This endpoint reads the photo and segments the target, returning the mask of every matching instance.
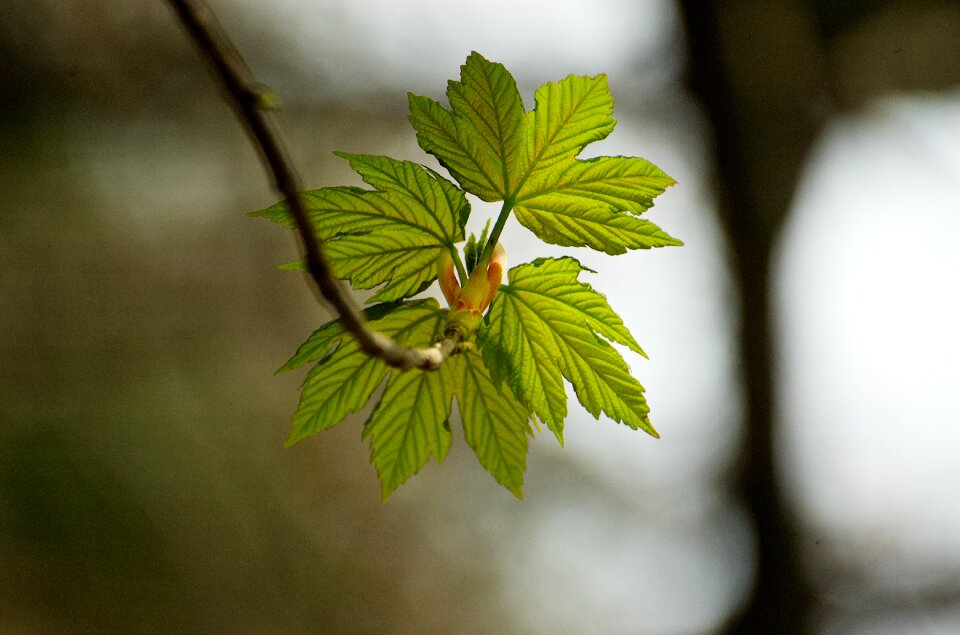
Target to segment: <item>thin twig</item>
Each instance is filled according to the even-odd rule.
[[[301,241],[307,268],[320,293],[338,312],[345,327],[358,341],[363,352],[383,359],[388,365],[399,368],[421,368],[431,370],[438,368],[446,357],[457,351],[460,336],[448,335],[433,347],[425,349],[413,349],[400,346],[387,336],[368,328],[360,312],[349,294],[333,276],[310,224],[309,216],[299,194],[302,190],[299,178],[276,129],[262,106],[269,94],[265,88],[254,81],[250,72],[209,9],[196,0],[168,0],[204,57],[213,65],[239,118],[245,124],[272,176],[275,189],[283,197],[293,217]]]

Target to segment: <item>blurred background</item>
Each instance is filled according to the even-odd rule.
[[[407,120],[406,91],[439,98],[471,49],[506,65],[517,78],[528,109],[536,86],[572,74],[608,73],[619,126],[584,154],[642,155],[679,180],[647,215],[687,246],[618,256],[541,246],[518,224],[507,225],[504,242],[512,263],[571,251],[599,274],[592,277],[651,357],[626,356],[647,391],[660,441],[588,415],[572,402],[564,449],[546,434],[532,443],[523,503],[483,473],[459,435],[443,467],[431,463],[383,505],[357,417],[287,450],[283,446],[303,375],[271,375],[316,326],[330,318],[300,275],[275,269],[296,256],[294,236],[244,213],[276,202],[262,167],[204,64],[163,1],[6,0],[0,10],[0,512],[0,632],[463,633],[954,633],[960,631],[960,300],[960,6],[948,1],[828,0],[492,0],[461,2],[426,0],[219,0],[210,3],[257,76],[281,96],[280,125],[308,188],[360,183],[332,150],[390,155],[436,166],[417,146]],[[493,211],[477,202],[470,228],[477,230]]]

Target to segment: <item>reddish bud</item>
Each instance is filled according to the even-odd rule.
[[[438,260],[438,278],[441,289],[449,307],[454,304],[460,292],[460,286],[454,268],[454,263],[453,258],[449,250],[443,250]]]
[[[483,314],[491,303],[501,283],[506,262],[505,252],[501,245],[497,244],[494,249],[488,266],[484,269],[478,266],[471,274],[467,282],[457,295],[455,301],[451,302],[447,320],[447,328],[453,328],[459,331],[466,340],[478,327]],[[450,299],[445,289],[444,293],[449,303]]]
[[[502,281],[503,273],[507,263],[505,251],[501,244],[497,243],[493,251],[487,271],[487,276],[488,293],[484,300],[481,312],[489,306],[499,287]]]

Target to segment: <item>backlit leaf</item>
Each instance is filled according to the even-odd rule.
[[[450,82],[447,94],[452,110],[426,98],[410,95],[411,120],[422,148],[435,155],[466,190],[487,201],[503,200],[514,209],[519,221],[544,241],[567,246],[585,246],[615,255],[633,249],[683,244],[653,224],[630,217],[648,210],[657,196],[675,181],[651,163],[637,157],[608,157],[580,160],[576,157],[587,144],[605,138],[613,129],[615,122],[611,115],[613,104],[605,76],[587,77],[569,76],[559,82],[546,84],[536,91],[536,107],[525,114],[515,83],[503,67],[473,52],[461,70],[461,82]],[[517,151],[520,138],[524,149]]]
[[[530,428],[530,413],[505,386],[502,390],[496,387],[481,355],[473,350],[446,360],[445,364],[454,378],[454,388],[461,417],[466,441],[474,451],[482,466],[489,471],[499,483],[521,498]]]
[[[515,267],[509,271],[509,284],[501,287],[477,337],[490,366],[507,364],[510,386],[521,401],[532,411],[562,440],[563,418],[566,412],[566,398],[560,376],[572,384],[580,402],[596,418],[602,412],[614,420],[657,436],[647,416],[649,410],[640,384],[631,376],[626,362],[606,340],[622,344],[641,354],[642,350],[603,296],[577,278],[585,268],[573,258],[543,259]]]
[[[422,148],[433,154],[468,191],[487,201],[502,200],[517,188],[526,163],[526,147],[523,105],[514,79],[502,64],[492,63],[474,51],[461,68],[461,82],[449,81],[447,93],[453,111],[447,111],[435,101],[410,94],[411,121]]]
[[[324,243],[324,253],[335,276],[349,281],[357,289],[381,288],[368,302],[389,301],[404,298],[418,293],[437,276],[436,261],[441,251],[464,239],[463,228],[469,213],[469,206],[461,190],[431,170],[410,162],[375,156],[340,153],[375,191],[351,187],[330,187],[302,193],[314,232]],[[294,224],[283,202],[254,213],[290,227]]]
[[[540,87],[535,94],[535,108],[527,114],[526,141],[529,160],[527,164],[536,166],[541,171],[546,170],[554,161],[575,157],[588,143],[605,138],[614,129],[615,121],[612,116],[613,100],[609,92],[606,75],[594,77],[580,77],[571,75],[557,83],[548,83]]]
[[[668,235],[652,222],[600,207],[581,207],[569,200],[551,199],[545,197],[515,208],[515,214],[519,222],[545,241],[554,244],[566,246],[584,246],[613,255],[624,253],[629,249],[644,248],[683,244]]]
[[[294,415],[292,429],[286,445],[291,445],[319,431],[336,425],[347,415],[360,410],[367,404],[374,391],[382,384],[390,369],[381,359],[372,357],[361,351],[355,340],[345,333],[338,320],[327,324],[316,331],[281,370],[293,368],[309,361],[319,360],[305,380],[299,405]],[[369,322],[370,326],[398,340],[424,346],[431,342],[442,314],[435,301],[422,301],[391,305],[378,305],[383,314]]]
[[[421,469],[432,455],[441,463],[450,447],[451,435],[448,422],[451,409],[452,379],[450,369],[446,365],[433,372],[415,369],[393,372],[383,396],[364,428],[364,437],[370,439],[371,461],[375,466],[381,482],[382,497],[385,501],[398,486]],[[442,320],[435,323],[442,326]]]
[[[464,340],[436,371],[394,369],[364,353],[337,320],[316,330],[278,373],[311,363],[288,443],[293,444],[366,408],[372,409],[363,429],[385,500],[433,457],[442,462],[451,446],[450,422],[455,399],[467,444],[496,481],[522,499],[528,442],[539,419],[562,443],[569,382],[584,409],[658,436],[650,423],[644,392],[614,343],[643,355],[642,349],[601,294],[578,278],[587,269],[573,258],[542,258],[513,268],[475,331],[494,285],[483,276],[489,267],[496,272],[503,255],[498,240],[508,213],[545,242],[621,254],[628,250],[682,244],[641,216],[674,180],[650,162],[634,157],[577,158],[587,145],[606,138],[614,130],[613,103],[605,76],[570,76],[537,89],[534,110],[525,111],[515,80],[503,66],[472,52],[461,68],[460,80],[447,83],[448,109],[432,99],[409,94],[410,118],[421,147],[439,160],[461,187],[418,164],[372,155],[339,153],[372,189],[333,187],[303,192],[311,223],[335,275],[359,289],[376,289],[370,302],[382,302],[363,311],[370,327],[395,339],[401,346],[429,347],[455,327]],[[486,201],[504,201],[501,216],[459,250],[470,212],[466,191]],[[443,310],[435,300],[405,300],[430,286],[442,261],[445,299],[457,310]],[[283,202],[255,213],[292,228],[293,222]],[[283,268],[303,269],[301,262]]]

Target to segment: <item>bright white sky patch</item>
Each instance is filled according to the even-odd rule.
[[[826,528],[847,552],[850,564],[881,586],[914,588],[957,575],[960,549],[960,248],[960,93],[941,97],[888,99],[865,113],[839,121],[829,129],[813,158],[782,246],[778,292],[783,344],[782,441],[796,495],[812,528]]]
[[[674,68],[678,58],[661,56],[666,39],[674,36],[675,11],[672,3],[662,0],[592,0],[469,0],[465,1],[419,0],[312,0],[276,0],[266,3],[255,0],[244,0],[219,13],[223,16],[238,12],[237,4],[244,4],[244,28],[259,24],[269,33],[282,32],[290,46],[284,51],[273,51],[323,81],[314,89],[342,94],[370,93],[378,90],[405,95],[408,90],[438,97],[471,50],[477,50],[490,60],[502,62],[513,72],[521,85],[529,81],[533,89],[546,78],[555,81],[571,73],[592,75],[603,72],[631,80],[620,84],[623,92],[637,87],[636,64]]]

